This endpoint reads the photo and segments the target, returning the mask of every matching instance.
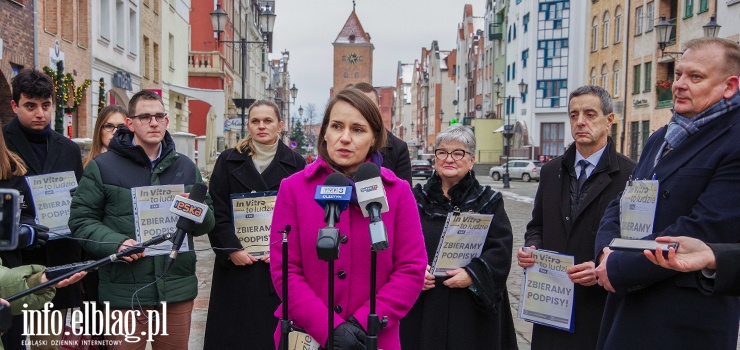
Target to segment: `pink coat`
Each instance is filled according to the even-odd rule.
[[[282,287],[282,262],[281,246],[282,234],[277,232],[290,223],[292,230],[288,236],[289,254],[289,318],[293,320],[296,327],[303,328],[323,346],[327,343],[328,263],[318,258],[316,250],[316,240],[319,229],[326,226],[323,220],[324,210],[313,200],[316,187],[322,184],[332,171],[320,156],[316,161],[283,181],[278,194],[271,229],[271,274],[276,289],[281,295]],[[388,169],[380,168],[390,210],[381,215],[387,229],[389,248],[377,253],[377,297],[376,312],[380,317],[387,316],[388,324],[378,335],[378,347],[387,350],[400,350],[399,321],[411,308],[422,290],[427,259],[422,231],[416,203],[408,183],[398,178]],[[364,217],[358,205],[350,205],[341,215],[337,225],[340,234],[348,236],[347,242],[340,244],[339,259],[335,261],[335,288],[334,303],[342,309],[334,308],[334,328],[353,315],[367,331],[367,317],[369,313],[371,244],[368,227],[369,219]],[[275,313],[279,319],[282,315],[282,304]],[[278,326],[275,343],[279,345],[280,331]],[[341,271],[345,278],[339,278]]]

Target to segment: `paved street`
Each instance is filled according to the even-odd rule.
[[[199,294],[196,299],[192,319],[192,328],[189,349],[201,349],[202,345],[210,293],[214,254],[209,248],[208,238],[204,236],[195,239],[195,245],[198,252],[197,276],[199,281]],[[514,248],[523,245],[523,235],[525,226],[531,214],[533,199],[537,188],[538,182],[525,183],[518,181],[512,181],[509,189],[504,190],[505,205],[514,230]],[[514,260],[512,260],[512,268],[508,282],[509,296],[512,308],[512,313],[516,315],[518,306],[522,275],[522,269],[517,266]],[[531,337],[531,324],[521,321],[515,317],[514,321],[518,336],[519,349],[526,350],[530,348],[529,341]],[[488,176],[478,176],[479,181],[483,184],[488,184],[497,190],[502,191],[502,182],[493,182]]]

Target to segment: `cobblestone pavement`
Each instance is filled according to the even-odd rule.
[[[190,336],[189,349],[202,349],[203,340],[210,296],[212,273],[215,255],[209,248],[209,242],[206,236],[195,238],[195,247],[198,251],[197,275],[199,283],[199,294],[195,301]],[[530,218],[533,200],[538,183],[534,182],[528,183],[516,181],[512,181],[509,189],[502,189],[502,182],[494,182],[487,176],[478,176],[479,183],[491,185],[495,189],[503,192],[506,209],[513,227],[514,237],[514,246],[515,250],[523,244],[524,229]],[[530,350],[531,324],[516,318],[522,279],[522,269],[517,266],[516,262],[512,259],[512,269],[507,283],[511,305],[520,350]]]

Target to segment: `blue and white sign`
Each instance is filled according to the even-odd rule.
[[[297,142],[293,141],[290,141],[289,146],[290,149],[296,149],[298,145],[297,146]]]

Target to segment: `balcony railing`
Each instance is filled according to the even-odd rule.
[[[189,75],[202,76],[224,76],[223,63],[223,59],[218,51],[201,52],[195,51],[190,51],[188,58]]]

